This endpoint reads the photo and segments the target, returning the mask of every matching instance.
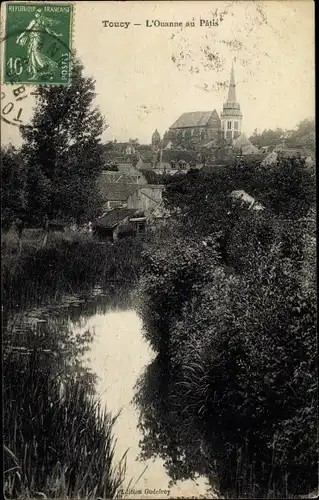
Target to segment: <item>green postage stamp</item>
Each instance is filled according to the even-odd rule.
[[[3,76],[4,83],[43,84],[70,84],[71,70],[72,56],[71,52],[72,36],[73,4],[69,3],[31,2],[11,2],[6,5],[5,35],[4,40]]]

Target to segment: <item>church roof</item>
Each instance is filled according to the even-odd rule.
[[[215,109],[214,111],[199,111],[183,113],[173,124],[170,128],[171,129],[177,128],[194,127],[206,126],[213,115],[217,115],[216,118],[219,118],[217,113]]]

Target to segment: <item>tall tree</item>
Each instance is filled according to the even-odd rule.
[[[103,165],[102,148],[100,142],[100,137],[106,126],[99,110],[93,106],[95,85],[94,79],[83,76],[83,67],[79,61],[75,61],[73,69],[73,76],[71,86],[39,86],[37,90],[37,104],[30,126],[22,130],[22,135],[25,142],[22,148],[22,152],[27,168],[27,208],[30,220],[42,221],[46,218],[80,222],[95,215],[99,207],[100,202],[96,187],[96,180],[102,169]]]

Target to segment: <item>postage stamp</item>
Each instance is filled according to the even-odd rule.
[[[3,82],[19,84],[69,84],[71,77],[71,68],[72,60],[71,55],[72,35],[73,3],[25,2],[21,3],[11,2],[6,5],[5,38],[4,39]]]

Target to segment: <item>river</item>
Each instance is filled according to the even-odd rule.
[[[49,322],[56,321],[60,324],[67,321],[68,327],[66,331],[69,338],[80,342],[82,337],[89,345],[82,357],[85,368],[94,375],[96,396],[103,407],[114,416],[119,413],[113,429],[115,441],[115,465],[126,453],[126,473],[121,496],[128,498],[167,498],[171,497],[204,498],[212,498],[212,493],[208,483],[204,477],[176,481],[173,485],[163,459],[151,453],[146,459],[141,452],[141,444],[145,439],[145,435],[138,424],[140,419],[140,409],[136,401],[136,395],[147,374],[147,369],[154,363],[156,356],[143,337],[143,325],[131,300],[116,299],[112,300],[110,294],[104,294],[99,290],[94,290],[90,296],[68,296],[60,304],[30,311],[19,319],[23,322],[36,322],[41,328]],[[65,338],[58,344],[65,347],[69,341]],[[56,333],[52,336],[57,349]],[[19,331],[17,319],[15,328]],[[48,344],[48,337],[46,337],[46,347]]]

